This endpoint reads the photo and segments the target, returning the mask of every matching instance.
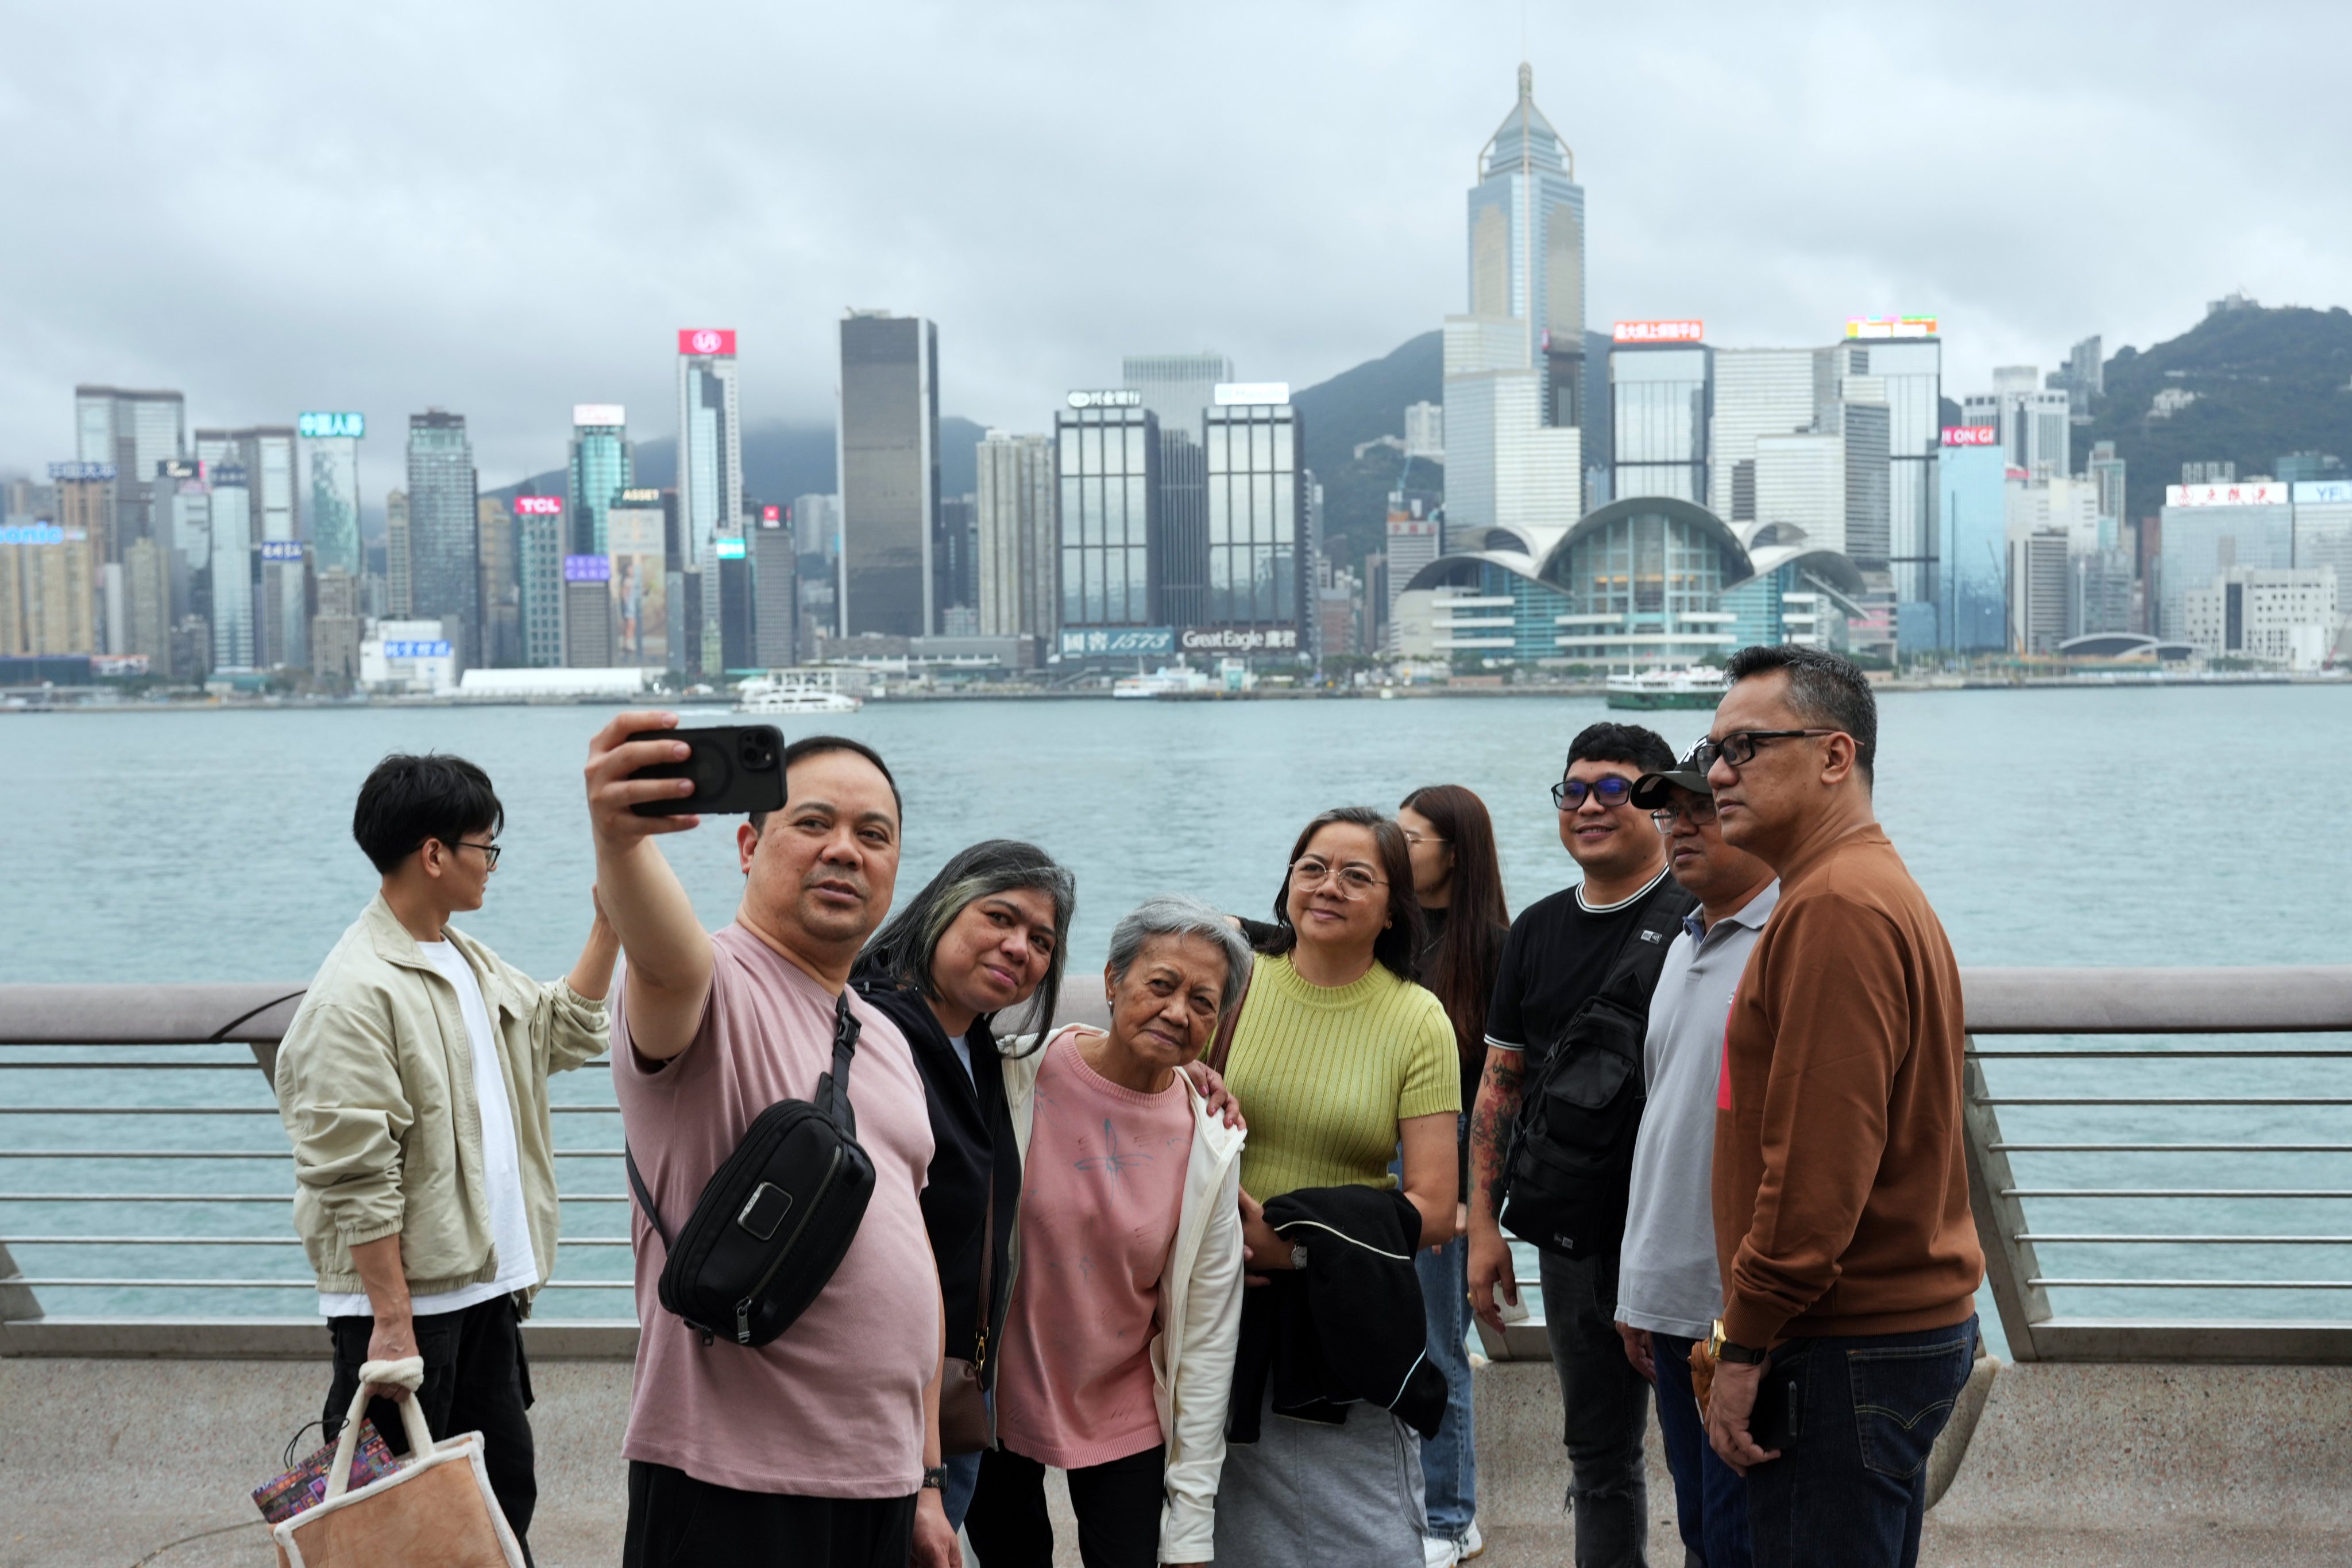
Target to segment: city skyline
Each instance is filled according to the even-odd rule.
[[[363,409],[383,431],[432,404],[467,413],[486,488],[559,467],[570,405],[600,398],[655,410],[673,399],[663,347],[680,324],[724,321],[743,333],[745,423],[825,424],[836,378],[830,342],[843,306],[880,306],[941,323],[941,413],[1034,430],[1066,387],[1111,384],[1122,354],[1220,349],[1244,375],[1309,384],[1395,346],[1459,296],[1464,150],[1491,132],[1522,51],[1517,7],[1453,13],[1402,6],[1274,18],[1264,51],[1227,51],[1214,8],[1129,22],[1107,41],[1165,63],[1142,81],[940,13],[735,19],[733,58],[835,58],[843,68],[799,75],[789,111],[770,115],[757,94],[678,80],[614,109],[606,159],[578,160],[572,131],[539,116],[505,59],[558,64],[599,33],[530,11],[486,19],[482,47],[413,104],[426,35],[320,16],[257,51],[226,45],[234,29],[159,18],[162,68],[113,68],[119,127],[60,90],[98,75],[105,40],[71,15],[28,18],[18,111],[89,134],[18,139],[7,158],[49,236],[73,236],[82,203],[143,207],[167,227],[228,202],[286,213],[305,244],[264,252],[231,226],[174,246],[90,247],[53,240],[0,259],[13,310],[0,313],[0,464],[34,473],[74,449],[64,390],[79,382],[185,390],[192,426],[258,427],[315,407]],[[2204,60],[2219,80],[2259,68],[2272,89],[2256,96],[2180,89],[2170,9],[2060,17],[2035,31],[2035,49],[1938,14],[1784,21],[1713,8],[1663,35],[1599,12],[1530,17],[1523,50],[1591,202],[1587,326],[1622,317],[1702,316],[1721,345],[1824,342],[1848,314],[1936,312],[1948,323],[1948,387],[1986,387],[1996,363],[2055,363],[2065,345],[2095,331],[2112,347],[2170,335],[2230,289],[2324,306],[2352,295],[2334,215],[2309,205],[2341,133],[2305,123],[2336,16],[2304,16],[2292,55],[2221,38]],[[1025,159],[1122,157],[1164,140],[1200,177],[1097,184],[1081,210],[990,226],[993,169]],[[653,224],[613,193],[670,179],[680,138],[719,138],[726,155],[690,173]],[[2069,152],[2042,163],[1969,156],[1970,128],[1999,123]],[[872,171],[920,147],[937,179],[925,203],[883,198]],[[2157,218],[2181,188],[2226,190],[2243,220],[2184,226]],[[400,481],[397,441],[363,443],[359,490],[372,509]],[[830,132],[847,105],[884,89],[902,109],[849,146]],[[1074,149],[1069,121],[1108,115],[1130,133]],[[1298,199],[1300,163],[1353,170]],[[989,134],[955,137],[944,129],[984,100]],[[184,113],[195,90],[236,113]],[[173,172],[192,153],[207,178]]]

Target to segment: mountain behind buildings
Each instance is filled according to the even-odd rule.
[[[2111,440],[2126,464],[2127,504],[2132,517],[2154,516],[2163,505],[2165,486],[2181,482],[2183,463],[2231,462],[2237,476],[2322,477],[2311,462],[2285,466],[2281,460],[2293,455],[2352,456],[2352,311],[2294,307],[2267,309],[2235,297],[2218,303],[2188,332],[2143,351],[2124,347],[2105,363],[2103,395],[2093,401],[2091,424],[2075,429],[2072,460],[2080,468],[2095,441]]]

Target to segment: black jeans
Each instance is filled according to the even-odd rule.
[[[1572,1468],[1568,1500],[1574,1518],[1574,1568],[1643,1568],[1648,1515],[1643,1451],[1653,1390],[1628,1361],[1614,1322],[1619,1259],[1614,1253],[1578,1262],[1546,1251],[1539,1256],[1539,1278],[1548,1338],[1563,1399],[1564,1438]]]
[[[533,1400],[517,1309],[511,1297],[501,1297],[452,1312],[422,1315],[413,1319],[415,1342],[425,1365],[425,1381],[416,1396],[435,1440],[477,1430],[484,1436],[483,1454],[490,1483],[509,1525],[529,1556],[528,1534],[536,1502],[533,1438],[526,1413]],[[333,1348],[332,1376],[322,1419],[329,1440],[336,1436],[358,1389],[374,1320],[352,1315],[328,1320]],[[370,1403],[365,1415],[394,1454],[407,1452],[406,1429],[396,1404],[378,1397]]]
[[[1165,1447],[1158,1445],[1141,1453],[1066,1472],[1084,1568],[1156,1568],[1165,1483]],[[964,1530],[982,1568],[1052,1568],[1055,1539],[1045,1496],[1045,1465],[1001,1447],[986,1451]]]
[[[911,1554],[917,1498],[838,1499],[742,1491],[696,1479],[676,1468],[633,1460],[628,1467],[628,1510],[622,1568],[906,1568]]]
[[[1755,1568],[1911,1568],[1916,1563],[1924,1513],[1927,1460],[1972,1368],[1978,1324],[1973,1317],[1949,1328],[1902,1334],[1795,1340],[1773,1351],[1765,1381],[1793,1391],[1794,1436],[1778,1459],[1751,1468],[1746,1483],[1749,1527]]]

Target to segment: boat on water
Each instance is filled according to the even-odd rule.
[[[1207,673],[1187,668],[1163,667],[1151,674],[1118,678],[1113,684],[1112,696],[1118,700],[1140,700],[1211,690],[1212,681]]]
[[[738,688],[737,711],[755,715],[834,714],[857,711],[863,705],[862,699],[839,689],[836,672],[826,670],[771,670],[765,675],[746,679]]]
[[[1606,685],[1606,705],[1612,709],[1643,710],[1714,710],[1725,690],[1722,671],[1699,666],[1676,669],[1660,668],[1609,677]]]

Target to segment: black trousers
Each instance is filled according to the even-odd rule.
[[[697,1479],[674,1468],[632,1459],[628,1471],[628,1510],[622,1568],[906,1568],[911,1555],[917,1496],[875,1500],[836,1499],[741,1491]]]
[[[501,1297],[452,1312],[423,1315],[414,1319],[415,1338],[425,1368],[424,1384],[416,1395],[435,1439],[478,1430],[484,1436],[484,1458],[492,1489],[509,1526],[529,1556],[528,1534],[536,1501],[533,1440],[527,1415],[532,1397],[517,1309],[510,1297]],[[354,1316],[329,1320],[333,1346],[332,1377],[322,1419],[329,1440],[336,1436],[360,1385],[359,1370],[365,1362],[374,1319]],[[406,1429],[396,1404],[378,1397],[365,1413],[394,1454],[407,1453]]]
[[[1157,1568],[1160,1520],[1165,1492],[1165,1447],[1158,1447],[1100,1465],[1069,1470],[1066,1475],[1077,1523],[1080,1555],[1086,1568]],[[1045,1466],[1003,1448],[986,1450],[964,1529],[982,1568],[1052,1568],[1054,1538],[1045,1494]]]

